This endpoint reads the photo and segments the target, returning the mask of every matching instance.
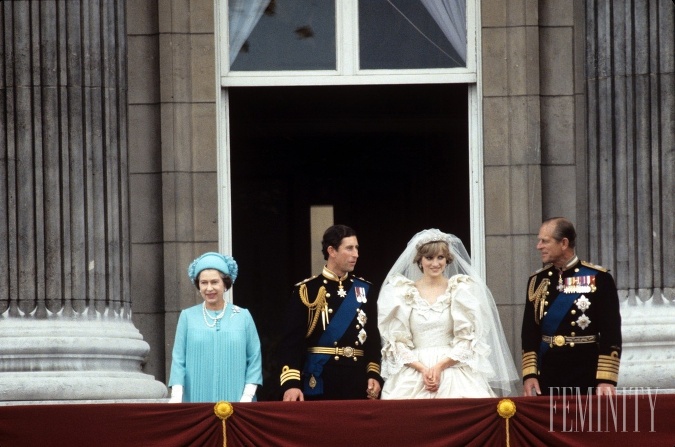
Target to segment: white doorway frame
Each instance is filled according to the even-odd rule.
[[[360,70],[358,66],[358,33],[355,28],[358,21],[358,0],[336,0],[336,29],[337,65],[336,70],[311,71],[229,72],[227,0],[214,0],[216,89],[218,213],[219,250],[228,253],[232,251],[232,206],[231,199],[229,101],[228,87],[285,86],[370,85],[405,84],[442,84],[459,83],[468,85],[468,106],[470,224],[471,251],[476,267],[484,279],[486,269],[485,258],[484,189],[483,164],[481,60],[480,51],[480,0],[467,0],[466,8],[467,20],[467,66],[462,68],[413,70]]]

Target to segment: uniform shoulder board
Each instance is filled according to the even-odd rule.
[[[308,282],[317,277],[319,275],[315,275],[313,276],[308,278],[295,284],[295,287],[300,286],[300,285]]]
[[[362,277],[358,277],[354,276],[356,278],[362,281],[372,285],[372,282],[371,282],[367,280]]]
[[[601,266],[590,263],[585,261],[581,261],[581,264],[585,266],[586,267],[591,268],[602,272],[606,272],[609,270]]]
[[[530,275],[530,277],[534,276],[540,273],[545,270],[549,269],[549,268],[554,264],[550,263],[545,265],[544,266]]]

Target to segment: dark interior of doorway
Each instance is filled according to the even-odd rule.
[[[249,309],[254,317],[263,347],[264,386],[258,392],[259,400],[278,400],[278,376],[280,369],[275,356],[285,306],[290,296],[293,284],[316,273],[310,271],[310,207],[314,205],[333,205],[335,222],[352,226],[358,233],[360,256],[355,273],[373,282],[377,290],[389,269],[414,233],[426,228],[436,228],[456,234],[470,247],[469,210],[468,98],[466,85],[443,85],[420,85],[234,88],[229,89],[232,193],[233,255],[239,264],[240,272],[235,289],[235,303]]]

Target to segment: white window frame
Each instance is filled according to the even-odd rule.
[[[336,70],[272,71],[229,71],[229,51],[228,2],[224,0],[214,0],[216,77],[217,161],[219,248],[224,252],[231,252],[232,219],[231,198],[229,110],[228,87],[289,86],[370,85],[405,84],[450,84],[459,83],[468,85],[469,158],[471,251],[481,274],[485,278],[484,182],[483,176],[482,103],[480,41],[480,0],[467,0],[467,56],[466,67],[441,69],[375,70],[359,70],[358,0],[336,0]]]

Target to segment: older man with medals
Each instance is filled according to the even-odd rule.
[[[617,291],[613,278],[604,268],[579,260],[575,253],[576,232],[572,223],[564,218],[557,217],[544,221],[540,229],[537,246],[545,266],[531,276],[528,282],[527,297],[522,327],[522,372],[524,384],[524,395],[587,393],[615,395],[618,378],[621,350],[621,320]]]
[[[285,326],[279,350],[281,365],[280,382],[284,401],[358,399],[378,399],[383,381],[380,374],[380,337],[377,325],[376,293],[370,283],[352,274],[358,257],[358,242],[354,230],[343,225],[336,225],[327,229],[323,236],[322,251],[327,262],[321,274],[305,280],[295,285],[284,322]]]

